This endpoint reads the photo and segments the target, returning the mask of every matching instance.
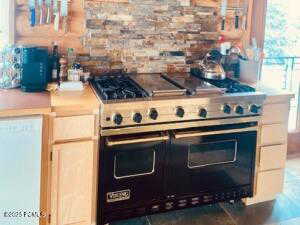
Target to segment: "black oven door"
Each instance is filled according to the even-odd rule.
[[[174,136],[169,153],[168,161],[169,159],[167,174],[167,184],[168,196],[188,196],[197,195],[203,193],[216,193],[221,192],[239,187],[246,186],[252,187],[254,176],[255,157],[257,133],[257,123],[246,123],[237,125],[222,125],[206,127],[181,131],[174,131]]]
[[[113,215],[112,211],[119,211],[126,212],[126,209],[137,208],[146,204],[149,204],[149,202],[161,199],[163,194],[163,185],[164,163],[166,152],[166,147],[169,137],[166,133],[153,133],[152,134],[140,135],[131,135],[105,138],[104,148],[102,151],[102,159],[100,159],[100,180],[101,184],[100,189],[101,196],[100,200],[103,207],[103,211],[108,217]]]

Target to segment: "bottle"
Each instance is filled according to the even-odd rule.
[[[68,62],[65,56],[62,56],[59,61],[60,65],[60,70],[59,79],[60,77],[59,81],[60,83],[68,80],[67,77],[67,70],[68,70],[67,66]]]
[[[75,52],[73,48],[68,48],[67,51],[67,57],[68,65],[68,69],[71,69],[76,60],[76,56]]]
[[[59,57],[58,46],[56,42],[53,44],[52,59],[52,81],[59,81],[59,74],[60,70],[59,61]]]

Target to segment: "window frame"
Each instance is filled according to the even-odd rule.
[[[9,32],[9,36],[8,43],[10,44],[14,44],[15,42],[15,20],[16,16],[15,18],[16,13],[15,12],[16,4],[15,0],[9,0],[9,26],[8,24],[9,28],[8,26]]]

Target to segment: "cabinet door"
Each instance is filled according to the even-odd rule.
[[[93,141],[85,141],[83,142],[77,142],[55,145],[53,146],[52,179],[51,223],[53,225],[66,225],[70,224],[75,225],[91,225],[92,205],[92,195],[93,173]]]

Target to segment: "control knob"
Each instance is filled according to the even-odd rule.
[[[184,117],[185,112],[183,108],[181,107],[177,107],[176,112],[176,116],[181,118]]]
[[[236,113],[241,115],[244,114],[244,110],[242,106],[239,105],[235,107],[235,111]]]
[[[205,108],[201,108],[199,112],[199,116],[203,118],[206,118],[207,116],[207,110]]]
[[[133,116],[133,121],[137,123],[141,123],[142,119],[142,117],[141,113],[135,113]]]
[[[258,114],[260,112],[261,106],[260,106],[253,104],[254,105],[250,105],[250,112],[256,114]]]
[[[226,104],[223,106],[223,112],[226,114],[230,114],[231,113],[231,109],[230,105]]]
[[[150,109],[149,116],[152,120],[156,120],[158,116],[158,113],[156,109],[155,108],[151,108],[153,109]]]
[[[113,118],[113,120],[116,125],[120,125],[122,123],[123,119],[122,115],[118,113],[119,114],[115,114]]]

